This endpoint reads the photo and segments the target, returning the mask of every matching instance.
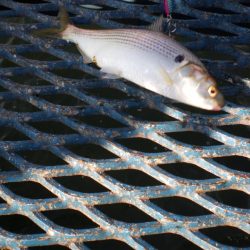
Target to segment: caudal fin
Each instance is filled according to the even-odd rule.
[[[62,6],[59,11],[58,16],[60,23],[60,27],[58,28],[52,28],[37,30],[32,33],[33,35],[46,37],[50,37],[63,38],[63,34],[66,29],[71,23],[69,17],[69,16],[66,9]]]

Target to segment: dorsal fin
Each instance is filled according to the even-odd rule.
[[[163,28],[164,16],[162,15],[154,21],[149,27],[148,25],[148,29],[155,31],[162,32],[163,32]]]

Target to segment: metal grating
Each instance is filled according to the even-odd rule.
[[[32,30],[57,25],[56,17],[59,1],[0,0],[0,54],[1,58],[0,79],[0,133],[1,138],[0,145],[0,247],[11,249],[41,249],[35,246],[43,246],[48,249],[87,249],[185,249],[250,248],[249,203],[249,160],[250,156],[249,135],[250,111],[249,107],[250,33],[250,6],[247,0],[236,1],[204,0],[175,0],[173,16],[177,24],[176,38],[200,56],[219,82],[228,102],[221,112],[209,112],[172,102],[123,80],[100,80],[101,74],[94,65],[84,65],[80,55],[70,43],[55,39],[42,39],[31,35]],[[84,1],[64,0],[64,4],[70,13],[75,24],[84,27],[130,27],[148,25],[162,12],[163,4],[156,1],[122,1],[108,0]]]

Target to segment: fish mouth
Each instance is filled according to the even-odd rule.
[[[222,95],[221,98],[220,97],[219,102],[218,100],[212,109],[214,111],[218,111],[222,110],[222,109],[225,105],[225,101],[223,97]]]

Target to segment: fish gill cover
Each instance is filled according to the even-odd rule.
[[[81,56],[73,44],[57,39],[32,36],[34,30],[58,26],[57,17],[59,5],[63,4],[70,14],[72,20],[77,26],[87,28],[143,28],[154,21],[163,11],[163,1],[86,1],[58,1],[0,0],[0,139],[0,248],[7,249],[165,249],[214,249],[231,247],[237,249],[250,247],[249,206],[249,162],[250,156],[249,133],[250,111],[249,107],[250,7],[248,1],[190,1],[175,0],[172,16],[178,27],[174,37],[198,56],[217,80],[227,101],[226,105],[220,112],[206,111],[168,100],[122,79],[102,79],[98,68],[93,64],[83,64]]]

